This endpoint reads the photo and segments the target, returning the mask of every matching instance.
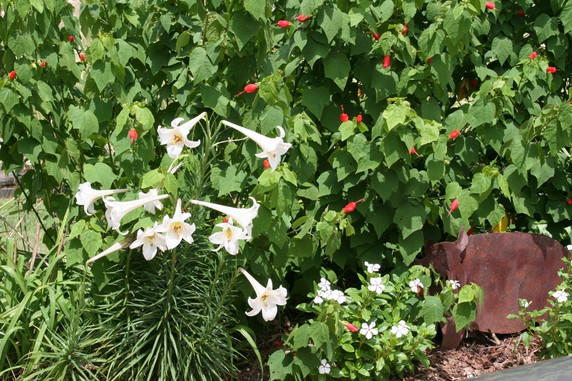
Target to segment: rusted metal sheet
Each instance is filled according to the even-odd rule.
[[[561,258],[569,255],[569,251],[551,237],[524,233],[492,233],[467,236],[463,228],[455,242],[444,242],[426,245],[424,258],[416,262],[425,266],[431,264],[443,279],[458,280],[463,285],[473,282],[482,287],[484,292],[484,300],[482,306],[477,312],[477,318],[469,327],[473,330],[503,334],[519,332],[525,328],[520,319],[506,319],[508,314],[518,314],[519,308],[518,299],[522,298],[531,302],[528,310],[541,309],[547,305],[548,292],[562,282],[557,273],[565,265]],[[443,338],[452,342],[456,342],[455,338]]]

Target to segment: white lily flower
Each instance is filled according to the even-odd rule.
[[[163,205],[160,200],[155,200],[153,201],[148,203],[144,205],[144,209],[148,212],[152,214],[155,214],[155,209],[161,210],[163,209]],[[139,200],[150,199],[158,196],[158,192],[157,189],[150,189],[147,193],[141,192],[139,192]]]
[[[239,269],[246,277],[252,286],[256,294],[256,299],[248,298],[248,303],[253,310],[246,312],[246,315],[251,317],[257,315],[261,310],[264,321],[270,321],[274,319],[277,313],[277,305],[285,305],[286,303],[287,290],[281,286],[276,289],[272,289],[272,280],[268,278],[268,283],[266,287],[262,286],[255,278],[242,268]]]
[[[245,231],[233,225],[231,218],[228,222],[223,222],[215,225],[216,227],[220,227],[224,230],[215,233],[208,237],[211,243],[219,245],[218,247],[212,251],[217,251],[224,247],[227,252],[232,255],[238,254],[239,248],[239,240],[248,240],[249,236],[245,232]]]
[[[404,320],[400,320],[397,326],[392,326],[391,331],[391,333],[395,335],[398,339],[399,338],[407,334],[409,330],[409,328]]]
[[[284,142],[285,132],[281,126],[276,127],[280,133],[279,137],[271,138],[246,128],[227,121],[223,119],[222,123],[240,132],[256,142],[263,151],[254,156],[261,158],[268,158],[271,169],[272,173],[279,165],[281,156],[285,154],[292,145]]]
[[[95,261],[112,253],[120,250],[130,245],[130,244],[132,240],[131,239],[127,239],[120,242],[117,242],[110,246],[110,247],[99,254],[87,260],[87,264],[89,264]]]
[[[248,238],[247,240],[251,238],[252,232],[253,220],[257,215],[259,207],[260,206],[254,198],[250,197],[253,202],[253,206],[249,208],[238,208],[230,207],[213,203],[195,200],[189,201],[193,204],[200,205],[220,212],[228,216],[242,226]]]
[[[181,125],[178,124],[184,120],[184,118],[177,118],[172,121],[171,124],[172,129],[158,126],[157,130],[161,145],[167,145],[167,152],[170,157],[174,159],[180,155],[185,145],[190,148],[194,148],[200,145],[200,141],[190,141],[187,137],[190,131],[198,121],[205,118],[207,114],[204,112],[194,118]]]
[[[163,251],[167,250],[166,239],[164,235],[159,233],[156,231],[157,223],[151,227],[147,227],[144,231],[140,228],[137,232],[137,239],[131,243],[130,248],[134,249],[143,245],[142,250],[145,260],[149,261],[154,258],[157,252],[157,248]]]
[[[150,197],[129,201],[115,201],[113,197],[104,197],[103,199],[107,208],[105,216],[109,225],[120,234],[125,235],[126,233],[119,231],[121,220],[125,215],[134,210],[149,203],[152,203],[159,200],[164,199],[170,196],[167,194],[152,197]]]
[[[193,243],[192,235],[196,229],[195,224],[189,224],[184,221],[192,215],[189,213],[182,213],[181,208],[181,199],[178,199],[175,212],[172,218],[165,216],[162,225],[157,226],[155,230],[157,232],[166,232],[166,245],[169,250],[180,244],[183,239],[189,243]]]
[[[75,195],[77,205],[83,205],[85,213],[89,215],[95,213],[94,207],[93,203],[100,198],[114,194],[119,193],[127,192],[127,189],[107,190],[94,190],[89,182],[86,182],[79,185],[78,191]]]

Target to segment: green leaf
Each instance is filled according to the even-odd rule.
[[[405,239],[415,232],[422,229],[426,219],[425,208],[419,204],[412,205],[407,201],[398,207],[393,219],[393,220],[401,231],[402,238]]]
[[[217,70],[216,66],[212,64],[209,58],[205,49],[201,47],[195,47],[189,55],[189,62],[188,66],[193,76],[193,82],[198,83],[210,78],[215,74]]]
[[[320,119],[325,105],[330,103],[331,96],[328,88],[321,86],[320,87],[308,86],[302,94],[301,104],[309,110],[316,118]]]
[[[8,87],[2,87],[0,90],[0,103],[3,107],[6,113],[9,113],[12,108],[17,104],[19,103],[19,98],[17,94],[11,89]]]
[[[266,14],[265,16],[267,1],[265,0],[244,0],[244,6],[245,10],[251,14],[254,18],[258,20],[262,20],[262,21],[266,19]]]
[[[83,139],[88,139],[90,135],[99,132],[99,125],[98,120],[94,113],[90,110],[86,110],[82,109],[77,106],[72,105],[69,109],[67,115],[72,124],[73,129],[78,129]]]
[[[327,38],[328,43],[330,43],[338,33],[340,30],[344,21],[344,14],[336,7],[326,5],[323,9],[319,14],[318,20],[318,24],[324,32]]]
[[[377,168],[382,160],[382,155],[379,148],[378,143],[371,142],[370,143],[364,135],[360,133],[349,139],[348,144],[348,151],[358,164],[356,171],[356,173],[366,172],[368,170]]]
[[[427,295],[423,301],[421,311],[421,315],[426,324],[432,324],[444,321],[444,308],[440,298],[437,296]]]
[[[329,56],[324,59],[324,67],[325,77],[333,80],[340,90],[343,90],[345,87],[350,69],[350,63],[346,55],[335,51],[333,51]]]
[[[444,49],[445,35],[444,31],[441,29],[437,29],[438,27],[437,23],[431,23],[428,28],[424,29],[419,38],[419,46],[422,52],[425,59],[431,58],[442,53]]]
[[[539,43],[543,42],[550,37],[559,34],[558,25],[558,19],[552,18],[546,14],[540,14],[536,19],[534,23],[534,30],[537,34]]]
[[[86,230],[81,233],[81,242],[84,249],[90,257],[94,256],[99,251],[101,247],[103,242],[100,234],[92,230]]]
[[[426,161],[426,165],[428,178],[432,181],[436,181],[440,180],[444,177],[445,173],[445,165],[443,161],[435,157],[434,153],[428,157]]]
[[[11,49],[15,56],[27,56],[33,54],[36,47],[34,41],[29,33],[19,33],[17,34],[13,34],[8,37],[8,47]]]
[[[407,102],[400,103],[392,103],[384,110],[382,115],[386,122],[388,131],[390,131],[395,127],[403,124],[406,122],[410,108]]]
[[[143,129],[143,131],[147,131],[153,128],[154,128],[155,120],[153,115],[151,111],[146,107],[140,108],[142,107],[136,107],[135,110],[135,119],[142,125]]]
[[[90,71],[90,75],[93,79],[99,91],[103,92],[106,87],[111,84],[115,83],[115,77],[113,73],[112,65],[109,61],[105,61],[99,60],[94,63],[92,68]]]
[[[227,167],[223,169],[216,167],[212,169],[212,173],[211,177],[213,184],[213,188],[218,189],[218,196],[225,195],[229,194],[233,192],[240,192],[244,186],[244,181],[247,176],[247,172],[237,170],[236,166],[232,165]]]
[[[559,17],[561,21],[563,26],[564,32],[565,33],[571,34],[572,30],[572,2],[568,1],[565,4],[562,9]]]
[[[103,163],[96,163],[95,165],[89,164],[85,164],[83,170],[86,180],[92,183],[97,182],[101,185],[101,189],[112,189],[112,185],[115,180],[116,176],[111,168],[107,165]]]
[[[493,51],[497,57],[501,65],[503,64],[513,51],[513,47],[512,40],[506,37],[503,36],[499,37],[495,37],[492,42],[491,46]]]
[[[405,239],[400,236],[399,241],[399,250],[402,256],[404,264],[407,266],[409,266],[420,252],[425,242],[424,236],[422,231],[416,231],[410,235]]]
[[[240,11],[233,13],[230,22],[230,29],[236,37],[239,50],[241,50],[251,39],[257,35],[259,30],[259,26],[255,19],[247,13]]]
[[[454,317],[456,330],[458,332],[463,328],[469,326],[467,325],[476,319],[476,307],[474,303],[464,302],[466,303],[460,303],[454,306],[452,313],[453,317]]]
[[[157,186],[163,181],[164,177],[164,176],[159,169],[155,169],[146,173],[141,179],[141,189],[152,188]]]

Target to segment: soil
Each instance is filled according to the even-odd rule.
[[[417,364],[413,373],[407,374],[402,377],[394,377],[390,381],[451,381],[464,380],[500,370],[531,363],[537,361],[537,349],[539,344],[539,340],[533,339],[530,347],[526,347],[520,340],[520,335],[505,335],[496,337],[483,334],[479,334],[475,337],[465,339],[457,349],[449,350],[442,349],[438,346],[427,353],[431,364],[427,369],[421,364]],[[254,357],[241,371],[239,377],[239,381],[255,381],[268,380],[269,370],[266,365],[263,380],[258,362]],[[265,361],[277,348],[276,335],[258,341],[259,349]]]

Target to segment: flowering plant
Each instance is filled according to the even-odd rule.
[[[538,337],[542,340],[539,346],[539,358],[553,358],[567,355],[572,352],[572,343],[570,340],[570,332],[572,332],[572,298],[570,295],[572,288],[572,267],[571,260],[567,258],[562,258],[567,266],[559,271],[562,282],[555,291],[550,291],[548,297],[549,306],[539,310],[535,309],[531,302],[524,299],[519,299],[520,310],[518,315],[514,314],[509,315],[508,318],[519,318],[524,322],[526,329],[521,336],[522,341],[529,347],[533,337]]]
[[[285,340],[283,349],[272,354],[269,360],[271,380],[286,380],[300,376],[306,379],[323,379],[327,377],[365,380],[386,378],[395,373],[402,375],[405,371],[413,369],[414,362],[418,361],[428,366],[429,362],[425,351],[433,347],[433,340],[436,335],[436,323],[445,322],[445,317],[452,314],[455,318],[459,317],[458,328],[470,323],[454,313],[455,309],[460,303],[459,292],[477,294],[475,285],[467,285],[460,289],[457,281],[448,281],[444,284],[431,269],[420,266],[413,266],[406,272],[381,275],[379,264],[365,263],[365,275],[358,274],[359,284],[344,291],[335,288],[336,276],[332,271],[323,271],[315,293],[309,294],[313,301],[297,306],[301,311],[315,314],[315,318],[295,327]],[[431,285],[441,289],[436,295],[429,295],[428,291]],[[472,303],[471,312],[476,312],[476,303]]]

